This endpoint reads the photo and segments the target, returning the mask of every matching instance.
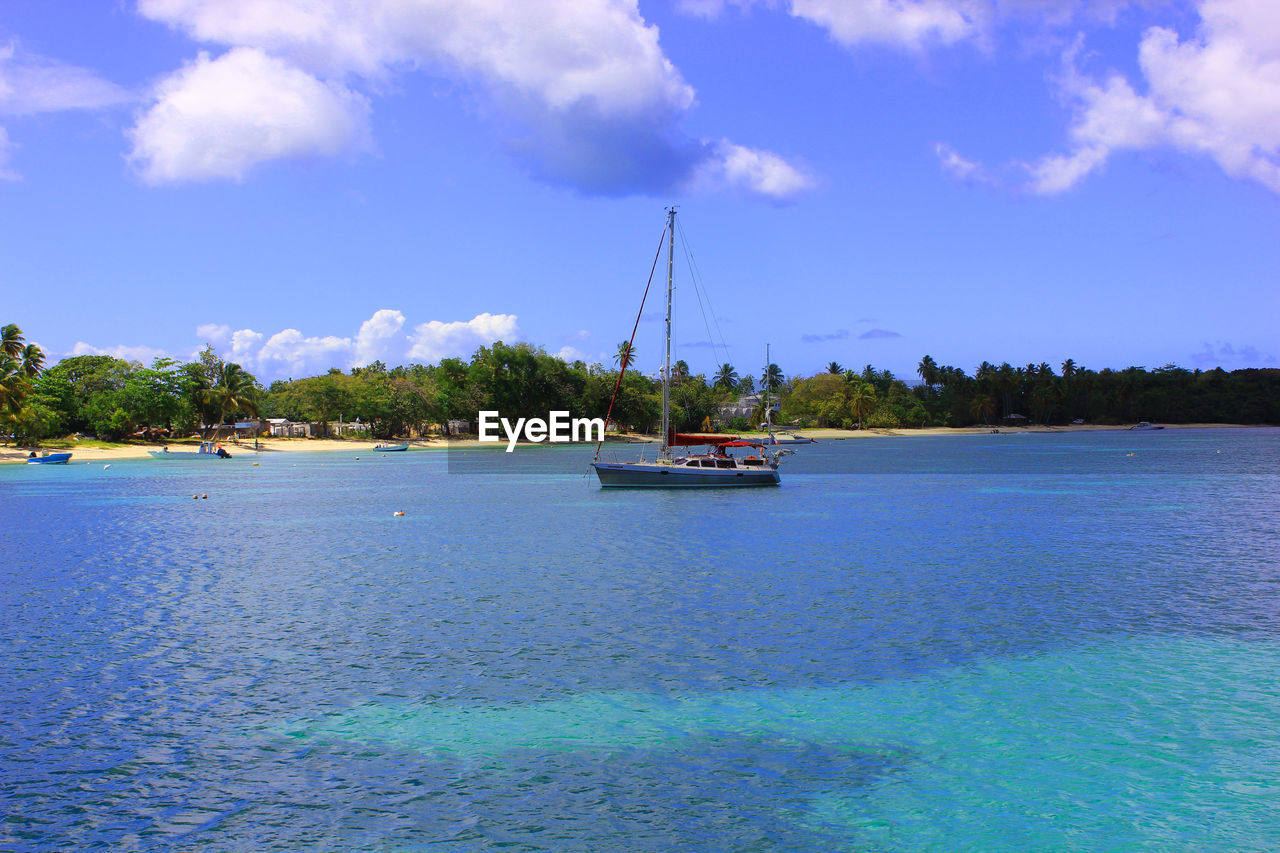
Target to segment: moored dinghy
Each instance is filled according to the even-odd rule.
[[[27,464],[67,464],[72,455],[72,452],[64,452],[52,453],[47,451],[41,455],[37,455],[33,450],[26,460]]]
[[[202,459],[228,459],[232,456],[216,442],[212,441],[201,442],[197,451],[170,451],[166,445],[161,451],[148,451],[149,455],[157,459],[179,460]]]

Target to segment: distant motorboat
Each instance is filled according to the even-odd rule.
[[[72,452],[66,452],[52,453],[46,452],[42,455],[37,456],[33,450],[31,454],[26,460],[27,464],[66,464],[72,456]]]
[[[374,451],[385,452],[403,452],[408,450],[409,446],[406,444],[379,444],[374,447]]]
[[[1166,428],[1162,425],[1154,425],[1148,422],[1143,421],[1129,428],[1130,430],[1147,431],[1162,430]]]
[[[811,444],[815,443],[815,439],[810,438],[787,431],[783,428],[774,428],[778,430],[778,434],[773,434],[761,439],[761,443],[768,445]]]
[[[203,459],[228,459],[232,457],[227,451],[214,441],[201,442],[197,451],[171,451],[166,447],[159,451],[148,451],[150,456],[157,459],[180,460]]]

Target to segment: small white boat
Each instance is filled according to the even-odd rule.
[[[762,443],[769,445],[790,445],[811,444],[815,443],[815,439],[809,438],[799,434],[793,433],[783,428],[775,428],[777,432],[762,439]]]
[[[148,451],[150,456],[157,459],[178,460],[205,459],[228,459],[232,456],[215,441],[206,441],[201,443],[197,451],[170,451],[167,446],[159,451]]]
[[[1130,430],[1143,431],[1147,431],[1162,430],[1166,428],[1162,425],[1154,425],[1148,422],[1143,421],[1129,428]]]

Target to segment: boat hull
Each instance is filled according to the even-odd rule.
[[[379,445],[374,447],[374,451],[381,452],[404,452],[408,450],[408,445]]]
[[[592,463],[602,488],[719,488],[776,486],[780,484],[780,475],[775,468],[762,467],[758,470],[694,468],[644,463],[613,463],[598,462]]]
[[[180,460],[205,459],[220,460],[231,457],[230,456],[222,457],[215,453],[202,452],[196,451],[147,451],[150,456],[157,459]]]
[[[67,464],[72,454],[68,453],[52,453],[45,456],[30,458],[27,459],[27,464]]]

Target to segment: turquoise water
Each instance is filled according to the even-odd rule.
[[[262,454],[257,461],[0,467],[3,573],[0,589],[0,849],[323,850],[1275,850],[1280,831],[1280,430],[883,439],[815,445],[788,462],[782,488],[718,492],[603,492],[578,473],[586,461],[575,447],[512,455],[510,475],[452,475],[444,453]]]

